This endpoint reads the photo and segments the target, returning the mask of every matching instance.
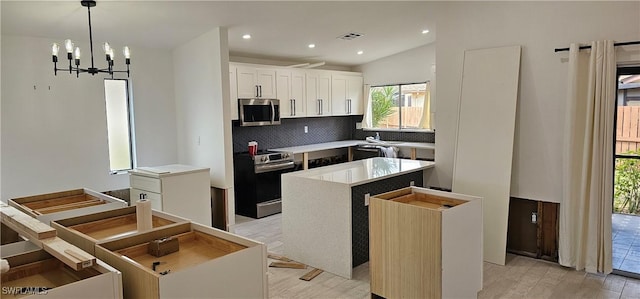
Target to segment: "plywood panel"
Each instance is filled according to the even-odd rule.
[[[505,47],[465,51],[461,96],[459,109],[458,130],[455,154],[452,187],[453,192],[484,197],[484,261],[505,265],[508,209],[510,190],[516,105],[518,94],[519,71],[521,46]]]
[[[441,298],[441,273],[442,269],[441,260],[441,212],[433,209],[423,209],[399,202],[389,201],[371,197],[370,212],[370,251],[371,291],[376,294],[388,298]]]

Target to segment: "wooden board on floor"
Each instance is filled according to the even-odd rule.
[[[306,269],[306,265],[300,263],[294,262],[272,262],[269,266],[269,267],[284,268],[302,269]]]
[[[278,255],[270,253],[268,254],[268,258],[273,259],[274,259],[286,262],[292,262],[292,260],[283,256]]]
[[[301,277],[299,278],[302,280],[309,281],[311,280],[323,272],[323,270],[315,268],[307,273]]]

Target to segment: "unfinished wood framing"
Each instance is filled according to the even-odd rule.
[[[128,236],[105,242],[101,242],[96,245],[96,256],[123,272],[124,297],[135,298],[202,297],[206,296],[221,297],[242,297],[267,298],[266,271],[266,250],[264,245],[220,230],[192,223],[187,223],[161,228],[154,231]],[[149,255],[147,248],[149,242],[162,237],[173,237],[179,240],[179,251],[160,257]],[[153,271],[153,262],[160,262]]]
[[[53,221],[50,225],[58,231],[58,235],[63,239],[79,247],[85,251],[93,254],[97,243],[141,233],[137,229],[137,214],[136,207],[128,207],[119,209],[105,211],[87,215]],[[153,230],[163,227],[176,225],[179,223],[186,224],[189,220],[158,211],[152,210],[151,217]]]
[[[61,219],[108,210],[129,206],[126,202],[111,196],[87,189],[76,189],[72,190],[51,193],[31,196],[11,199],[8,200],[8,204],[30,216],[39,220],[48,225],[51,221]]]
[[[7,258],[12,268],[8,272],[2,274],[1,279],[3,290],[15,287],[21,288],[26,287],[37,287],[52,288],[46,291],[46,298],[78,298],[80,293],[85,297],[98,296],[102,298],[122,298],[122,287],[120,273],[113,268],[101,262],[91,267],[77,271],[68,267],[61,261],[53,257],[42,250],[38,250],[15,255]],[[15,296],[3,293],[3,297],[18,298],[21,296]],[[39,297],[36,293],[33,297]]]

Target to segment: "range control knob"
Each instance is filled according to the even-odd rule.
[[[282,153],[283,158],[289,158],[289,154],[288,153],[284,153],[283,155]]]
[[[261,162],[267,162],[268,161],[268,157],[267,156],[263,156],[261,159]]]

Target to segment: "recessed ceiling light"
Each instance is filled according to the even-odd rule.
[[[315,44],[309,44],[308,47],[311,48],[315,48]]]
[[[362,55],[364,52],[361,50],[357,52],[358,55]]]
[[[422,34],[426,34],[430,32],[429,31],[428,29],[424,29],[423,31],[422,29]]]
[[[250,39],[251,37],[251,35],[249,34],[245,34],[241,37],[244,39]]]

